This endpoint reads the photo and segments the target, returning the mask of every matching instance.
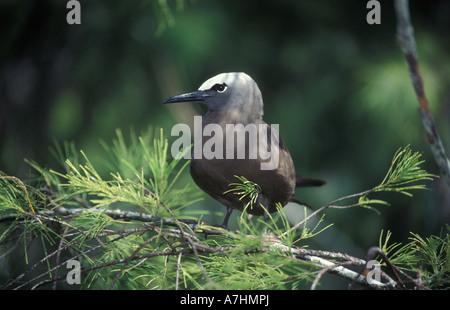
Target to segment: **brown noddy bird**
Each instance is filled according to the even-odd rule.
[[[197,142],[203,147],[212,138],[205,135],[205,128],[214,128],[214,137],[216,142],[223,142],[221,150],[219,145],[215,145],[214,150],[216,156],[203,156],[199,159],[194,156],[190,164],[190,172],[194,181],[202,190],[227,207],[227,211],[222,226],[226,228],[233,209],[243,210],[251,198],[241,196],[230,190],[230,184],[239,182],[235,176],[240,176],[259,185],[260,190],[256,202],[245,209],[249,214],[262,215],[268,220],[268,214],[277,211],[276,204],[280,203],[283,207],[290,201],[307,205],[294,197],[295,187],[319,186],[324,185],[325,181],[304,177],[296,174],[293,161],[287,147],[276,130],[263,121],[263,104],[262,95],[255,81],[245,73],[239,72],[218,74],[204,82],[197,91],[179,95],[166,99],[162,104],[178,102],[203,102],[209,109],[202,119],[202,134],[199,141],[194,141],[194,149]],[[237,138],[239,134],[245,134],[245,140]],[[251,131],[249,124],[256,126],[256,131]],[[263,153],[259,152],[261,146],[269,153]],[[256,139],[251,140],[251,134],[256,132]],[[276,162],[272,166],[270,161],[275,158]],[[244,126],[230,126],[240,124]],[[245,150],[243,157],[241,150]],[[264,169],[263,163],[267,164]]]

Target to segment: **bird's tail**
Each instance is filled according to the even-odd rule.
[[[320,186],[324,185],[326,182],[323,180],[310,178],[299,175],[296,175],[296,187],[303,187]]]

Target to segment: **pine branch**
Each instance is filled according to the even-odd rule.
[[[27,186],[25,191],[15,179],[2,179],[5,185],[0,192],[3,201],[0,205],[0,224],[7,228],[0,234],[0,245],[13,248],[20,244],[28,244],[34,240],[41,240],[43,248],[48,243],[56,246],[30,267],[14,277],[4,288],[39,288],[50,284],[54,288],[68,277],[67,262],[74,259],[82,264],[83,289],[96,285],[112,288],[213,288],[262,289],[285,287],[291,288],[308,282],[314,290],[325,273],[333,273],[350,281],[351,285],[357,284],[374,289],[401,288],[400,279],[392,279],[381,270],[381,281],[368,281],[363,273],[367,262],[347,254],[301,248],[295,245],[300,239],[305,246],[307,238],[312,238],[330,226],[321,229],[322,219],[311,229],[306,224],[309,219],[328,208],[349,208],[359,206],[371,208],[371,204],[387,204],[382,201],[367,197],[381,191],[395,191],[409,196],[411,190],[426,188],[418,182],[433,178],[421,169],[420,155],[405,148],[396,153],[388,172],[380,185],[360,193],[337,199],[313,213],[299,224],[292,227],[282,208],[265,222],[257,218],[250,218],[244,209],[239,222],[239,228],[235,233],[216,227],[200,219],[181,218],[179,210],[191,202],[187,185],[181,191],[174,185],[185,165],[176,171],[179,159],[170,160],[167,156],[167,143],[162,134],[151,143],[150,137],[132,138],[128,145],[119,131],[112,148],[106,148],[112,159],[108,161],[114,169],[109,178],[101,175],[86,154],[82,153],[83,164],[74,155],[72,161],[64,161],[65,173],[47,171],[32,163],[42,176],[44,184],[36,187]],[[261,189],[257,184],[239,176],[237,182],[230,185],[230,192],[247,197],[254,203]],[[335,205],[349,199],[358,199],[345,207]],[[33,204],[34,214],[29,207],[29,202]]]
[[[161,256],[194,255],[200,266],[198,252],[205,253],[220,253],[225,254],[239,249],[239,247],[209,247],[199,241],[194,235],[194,230],[198,228],[197,222],[190,220],[185,222],[181,220],[174,220],[170,218],[157,218],[145,213],[116,210],[101,210],[79,208],[71,209],[60,207],[54,210],[40,211],[38,215],[43,223],[47,223],[48,217],[67,216],[74,216],[88,212],[101,212],[116,219],[131,221],[136,220],[154,224],[158,223],[164,226],[147,226],[143,229],[124,232],[110,232],[96,237],[119,234],[118,238],[114,239],[111,243],[137,232],[152,231],[160,231],[156,235],[146,241],[130,256],[126,258],[85,268],[81,272],[87,272],[103,268],[122,264],[121,273],[131,261],[147,259],[152,257]],[[362,266],[366,263],[362,260],[345,254],[322,251],[318,251],[285,246],[275,235],[264,235],[262,248],[245,250],[247,254],[251,253],[272,251],[276,253],[282,252],[295,258],[311,262],[323,270],[333,273],[362,285],[376,289],[387,288],[386,284],[375,282],[369,284],[364,278],[357,276],[359,274],[342,266],[348,264]],[[168,236],[185,240],[190,245],[190,249],[181,249],[173,248],[169,251],[139,255],[137,255],[140,250],[159,236]],[[15,288],[20,288],[52,272],[65,267],[66,261]],[[67,273],[48,279],[33,285],[33,289],[47,284],[66,279]],[[58,254],[63,250],[71,247],[75,244],[72,242],[52,253],[43,259],[27,272],[31,272],[37,265],[42,264],[51,257]],[[172,230],[157,228],[169,225],[179,227],[180,223],[188,225],[191,230],[187,233],[181,229]],[[103,243],[70,259],[76,259],[104,246]],[[213,286],[215,285],[203,269],[204,276]],[[119,278],[120,272],[111,285],[111,289]],[[22,274],[14,281],[18,281],[26,274]],[[330,259],[344,262],[337,263],[330,261]],[[230,237],[230,233],[228,232],[223,236]],[[223,233],[219,231],[215,232],[219,235]],[[197,242],[192,241],[194,237]],[[8,286],[15,283],[11,282]]]
[[[386,175],[380,184],[368,190],[358,193],[339,198],[316,210],[303,220],[281,235],[283,236],[297,229],[306,223],[310,219],[329,208],[338,209],[347,209],[357,207],[363,207],[375,210],[371,205],[375,204],[388,205],[385,201],[377,199],[369,199],[368,195],[380,192],[395,192],[412,197],[411,190],[422,190],[426,188],[424,184],[417,184],[417,182],[432,180],[436,176],[428,173],[419,167],[424,161],[420,160],[421,154],[417,152],[412,153],[408,145],[405,149],[400,149],[396,152]],[[359,198],[357,202],[342,206],[335,205],[344,201],[355,198]]]

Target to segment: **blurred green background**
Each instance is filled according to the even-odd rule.
[[[167,136],[175,123],[192,123],[193,117],[206,111],[198,104],[160,105],[164,99],[173,95],[197,89],[203,81],[220,72],[243,71],[253,77],[263,93],[266,122],[279,124],[281,134],[289,148],[299,173],[327,180],[325,187],[297,190],[297,197],[317,207],[340,197],[368,189],[381,183],[396,149],[410,145],[413,150],[422,152],[427,172],[439,174],[426,141],[417,109],[418,105],[409,78],[406,63],[395,37],[396,24],[392,1],[381,1],[381,25],[367,25],[366,1],[245,0],[141,1],[81,0],[81,25],[68,25],[66,0],[0,0],[1,41],[0,56],[0,171],[23,178],[29,177],[30,169],[23,159],[32,159],[44,166],[53,167],[55,161],[49,150],[54,141],[74,141],[94,162],[101,163],[104,153],[99,141],[112,141],[117,127],[127,133],[131,127],[139,132],[151,127],[164,128]],[[315,248],[340,251],[363,257],[369,247],[377,244],[380,230],[392,230],[392,241],[406,242],[410,231],[423,235],[438,234],[450,217],[450,191],[441,179],[428,183],[429,191],[415,192],[413,199],[396,194],[377,196],[390,202],[391,206],[381,206],[379,215],[366,209],[328,210],[326,220],[335,224],[315,240]],[[420,67],[439,133],[450,152],[450,36],[450,1],[411,1],[411,11],[419,53]],[[205,195],[203,202],[195,204],[190,210],[211,210],[224,213],[225,208]],[[296,205],[288,207],[289,213],[304,212]],[[183,182],[192,182],[187,171]],[[213,222],[221,223],[222,217],[212,217]],[[234,212],[231,229],[239,212]]]

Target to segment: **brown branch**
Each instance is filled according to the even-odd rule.
[[[414,30],[410,18],[410,14],[408,4],[409,0],[395,0],[394,4],[397,20],[397,39],[401,47],[406,59],[408,65],[411,81],[419,103],[419,112],[428,142],[435,159],[436,163],[440,169],[446,183],[450,188],[450,161],[447,156],[442,142],[436,128],[435,123],[430,110],[430,105],[425,93],[423,80],[420,72],[416,42],[414,36]]]

